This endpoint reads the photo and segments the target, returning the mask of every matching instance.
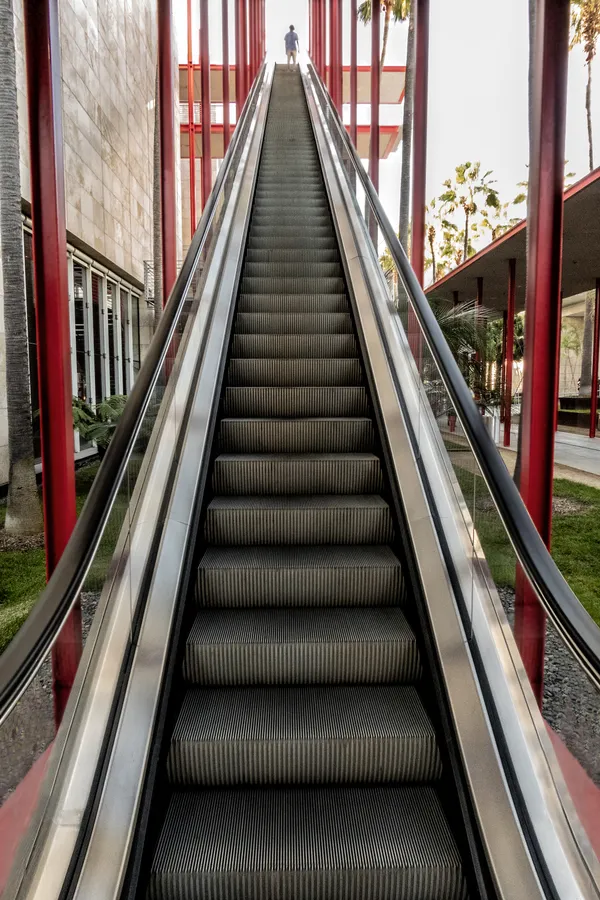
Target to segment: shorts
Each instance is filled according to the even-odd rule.
[[[296,64],[297,60],[297,52],[298,51],[295,50],[291,51],[287,51],[287,56],[288,62],[289,64],[290,57],[293,61],[294,65]]]

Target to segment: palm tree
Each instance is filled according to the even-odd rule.
[[[10,389],[7,394],[9,467],[9,484],[5,525],[6,531],[15,534],[33,534],[43,531],[43,522],[35,478],[30,383],[21,202],[14,27],[12,0],[0,0],[0,223],[6,357],[6,371],[10,373]]]
[[[590,172],[594,169],[591,103],[592,79],[592,64],[596,54],[598,37],[600,33],[600,0],[572,0],[572,16],[571,21],[572,29],[571,48],[579,44],[583,44],[587,68],[587,80],[585,104],[586,108],[588,139],[589,163]]]

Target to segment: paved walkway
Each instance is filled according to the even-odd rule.
[[[580,480],[597,487],[600,480],[600,437],[592,438],[579,434],[558,431],[556,435],[555,446],[555,476],[560,478],[564,474],[559,471],[565,468],[592,476],[590,480],[586,478],[570,480]],[[517,441],[517,426],[513,426],[511,430],[511,449],[498,445],[505,458],[509,458],[516,453]]]

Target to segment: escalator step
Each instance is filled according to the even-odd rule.
[[[216,494],[224,495],[297,494],[345,494],[376,493],[382,490],[383,482],[379,457],[371,454],[264,454],[260,455],[221,455],[216,458],[213,471],[213,489]]]
[[[436,780],[441,775],[441,764],[433,728],[414,686],[311,687],[283,688],[194,688],[187,692],[173,734],[167,763],[170,782],[180,785],[291,784]]]
[[[348,334],[305,335],[257,334],[235,334],[232,341],[231,354],[233,358],[266,358],[270,359],[311,358],[358,358],[358,350],[354,335]],[[305,307],[309,307],[310,297],[304,303]],[[283,304],[279,304],[274,311],[281,310]],[[266,301],[260,305],[267,306]],[[335,306],[342,305],[336,302]]]
[[[371,452],[374,447],[374,433],[372,420],[368,418],[312,418],[292,420],[274,419],[231,419],[223,418],[220,423],[219,448],[221,452],[242,453],[306,453]]]
[[[332,229],[331,219],[329,213],[312,210],[292,211],[288,209],[279,211],[275,215],[271,210],[257,209],[253,215],[252,224],[252,228],[270,227],[275,220],[280,228],[291,227],[315,228],[324,227]]]
[[[332,334],[337,333],[352,334],[353,330],[351,316],[347,313],[255,313],[239,312],[235,319],[234,331],[238,334]],[[331,292],[342,294],[343,289]],[[268,279],[248,279],[254,281],[262,281]],[[260,294],[266,292],[256,291]]]
[[[289,277],[297,277],[302,276],[318,278],[325,277],[342,277],[342,268],[339,262],[305,262],[283,261],[255,262],[247,261],[244,267],[244,277],[256,277],[260,278],[280,276]]]
[[[241,281],[241,292],[246,293],[257,293],[261,294],[268,293],[293,293],[342,293],[345,289],[344,279],[340,277],[304,277],[284,276],[262,277],[251,277],[243,275]]]
[[[204,537],[207,543],[220,546],[274,544],[378,544],[390,542],[393,538],[393,526],[389,506],[380,495],[301,495],[251,496],[214,497],[207,507],[204,531]]]
[[[149,894],[151,900],[178,900],[202,897],[206,900],[232,900],[244,897],[256,900],[342,900],[364,898],[375,900],[464,900],[466,891],[459,854],[434,789],[427,787],[369,787],[287,788],[174,792],[152,866]]]
[[[420,676],[420,659],[414,635],[401,611],[394,607],[315,607],[311,608],[251,609],[204,609],[198,613],[186,643],[183,666],[184,677],[188,682],[203,685],[352,684],[414,683]]]
[[[364,382],[361,364],[358,358],[341,358],[325,359],[303,358],[273,359],[258,357],[256,358],[231,358],[227,371],[227,382],[228,386],[317,387],[344,387],[359,386]]]
[[[357,416],[366,415],[368,410],[367,394],[363,387],[256,387],[228,387],[224,393],[223,415],[234,417],[279,417],[292,418],[300,416]]]
[[[261,250],[251,249],[246,252],[246,261],[254,263],[287,262],[294,263],[332,263],[339,262],[340,258],[339,253],[336,249],[314,249],[310,250],[294,249],[275,249],[271,248]]]
[[[304,232],[302,236],[295,232],[285,235],[280,233],[278,236],[266,237],[257,236],[255,232],[250,231],[248,242],[248,248],[265,249],[278,248],[282,249],[291,248],[305,249],[316,248],[325,248],[332,249],[336,248],[336,240],[333,231],[330,229],[328,233],[319,237],[310,233]]]
[[[298,547],[270,547],[208,548],[199,564],[197,594],[199,603],[204,606],[215,607],[294,606],[382,606],[401,603],[403,599],[402,569],[398,559],[388,546],[358,546],[321,545]]]

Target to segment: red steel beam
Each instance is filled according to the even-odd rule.
[[[342,109],[342,12],[340,0],[330,0],[329,6],[330,12],[330,33],[329,37],[330,51],[330,94],[335,105],[341,115]]]
[[[414,109],[413,126],[412,216],[411,264],[422,286],[424,278],[425,210],[426,204],[427,124],[428,94],[429,21],[429,0],[416,0],[415,37]]]
[[[529,175],[526,311],[527,318],[522,413],[522,446],[520,488],[523,499],[540,534],[549,548],[551,539],[554,439],[558,382],[557,361],[558,331],[561,301],[563,203],[567,80],[569,41],[569,0],[538,0],[533,61],[533,91],[532,134]],[[545,633],[545,615],[531,587],[522,577],[515,599],[515,637],[536,698],[542,703]]]
[[[239,121],[244,102],[245,88],[245,47],[243,39],[243,23],[245,11],[245,0],[236,0],[235,13],[235,37],[236,59],[235,77],[236,89],[236,103],[237,121]]]
[[[212,164],[211,131],[210,62],[209,27],[209,21],[208,0],[200,0],[200,55],[201,77],[201,118],[202,140],[202,203],[204,208],[212,189]]]
[[[176,183],[174,113],[174,94],[172,40],[172,0],[158,0],[158,47],[161,172],[162,247],[163,297],[163,306],[167,302],[176,278],[176,263],[177,259],[176,240]]]
[[[589,435],[592,439],[596,436],[596,423],[597,417],[599,354],[600,328],[600,279],[596,279],[595,307],[594,318],[594,338],[592,362],[590,417]]]
[[[320,42],[321,76],[323,81],[328,85],[327,78],[327,9],[326,4],[327,0],[319,0],[320,10]]]
[[[506,354],[507,332],[507,319],[508,321],[507,311],[505,310],[502,315],[502,333],[501,352],[500,375],[500,424],[504,423],[505,419],[505,368]]]
[[[243,102],[245,102],[249,92],[250,86],[249,53],[248,20],[248,8],[246,0],[242,1],[242,46],[243,58],[244,80],[244,87]]]
[[[503,360],[504,370],[504,436],[503,440],[504,446],[509,447],[511,434],[512,379],[514,355],[514,329],[516,294],[516,259],[512,258],[508,262],[508,285],[506,331],[505,343],[506,349]]]
[[[357,146],[357,137],[358,133],[357,124],[357,98],[358,94],[357,87],[357,0],[350,0],[350,135],[355,147]]]
[[[190,201],[190,238],[194,235],[196,224],[196,212],[195,163],[194,107],[194,80],[192,26],[192,0],[187,0],[187,30],[188,52],[187,80],[188,86],[188,127],[189,149],[189,183]]]
[[[72,399],[64,179],[61,69],[58,0],[24,0],[24,21],[27,74],[33,252],[37,346],[46,561],[47,577],[52,574],[69,539],[76,520],[76,509]],[[52,651],[54,710],[56,725],[60,724],[82,651],[81,608],[77,602],[62,629]]]
[[[226,152],[230,141],[230,77],[229,54],[229,47],[228,0],[222,0],[222,31],[223,81],[222,85],[223,97],[223,128],[224,152]]]
[[[379,116],[380,110],[380,38],[381,10],[379,2],[373,2],[372,7],[371,32],[371,113],[369,176],[376,190],[379,191],[379,154],[380,132]]]

